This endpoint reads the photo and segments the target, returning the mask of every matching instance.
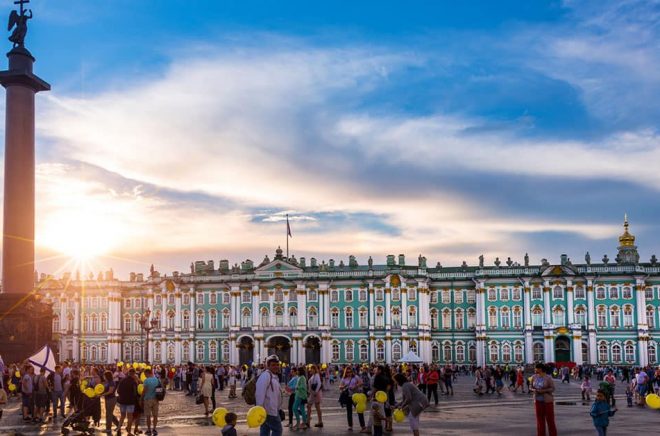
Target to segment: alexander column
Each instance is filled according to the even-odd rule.
[[[40,324],[45,323],[40,314],[44,309],[33,294],[35,282],[35,253],[34,246],[35,224],[35,93],[50,90],[50,85],[38,77],[33,72],[34,57],[24,46],[28,20],[32,18],[32,11],[23,7],[30,0],[17,0],[13,3],[19,6],[19,10],[10,12],[8,30],[13,30],[8,40],[14,45],[7,55],[9,62],[8,70],[0,72],[0,84],[6,88],[6,104],[3,235],[2,260],[2,298],[0,302],[0,348],[18,358],[23,357],[37,347],[44,345],[43,341],[46,334]]]

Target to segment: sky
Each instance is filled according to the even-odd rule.
[[[521,262],[526,252],[534,264],[545,258],[556,263],[564,252],[579,264],[588,250],[595,262],[606,253],[613,259],[626,212],[644,262],[660,247],[660,133],[660,1],[579,1],[310,1],[34,0],[26,45],[37,59],[34,72],[52,84],[52,91],[37,96],[37,270],[55,274],[72,267],[71,258],[88,260],[92,272],[111,268],[124,279],[130,271],[147,272],[151,263],[162,273],[188,270],[191,261],[227,259],[233,264],[249,258],[258,263],[286,243],[285,216],[289,213],[293,235],[289,242],[292,255],[346,261],[350,255],[384,264],[386,254],[406,254],[410,264],[422,253],[431,265],[475,264],[482,253],[490,265],[496,257]],[[2,5],[8,15],[12,3]]]

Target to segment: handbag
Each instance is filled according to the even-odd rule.
[[[197,405],[202,404],[203,404],[204,400],[203,398],[204,398],[202,394],[198,394],[195,402]]]
[[[339,397],[339,402],[341,406],[347,406],[351,401],[348,389],[344,389],[341,393]]]

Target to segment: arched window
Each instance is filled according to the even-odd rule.
[[[340,360],[340,346],[338,341],[333,341],[331,347],[332,357],[331,355],[332,361],[337,362]]]
[[[610,309],[610,325],[612,328],[616,328],[620,327],[620,312],[618,307],[613,305]]]
[[[364,288],[363,288],[359,290],[359,301],[362,302],[366,302],[367,300],[367,296],[368,294],[366,289]]]
[[[415,288],[408,288],[407,291],[407,295],[408,301],[415,301],[417,293]]]
[[[174,311],[168,311],[167,316],[167,321],[166,319],[167,325],[167,329],[170,330],[174,330],[175,324],[175,315]]]
[[[217,320],[217,311],[213,308],[209,313],[209,328],[212,330],[216,330],[218,329]]]
[[[190,328],[190,314],[188,310],[184,311],[182,316],[183,324],[183,330],[189,330]]]
[[[535,306],[532,310],[532,323],[533,327],[541,327],[543,324],[543,309],[539,306]]]
[[[469,329],[474,329],[476,324],[476,313],[475,309],[471,308],[469,308],[467,312],[467,324]]]
[[[216,341],[211,341],[209,344],[209,361],[212,362],[217,362],[218,358],[218,354],[217,343]]]
[[[229,329],[231,320],[230,310],[228,308],[224,308],[222,312],[222,323],[221,328],[225,329]]]
[[[107,315],[105,312],[101,314],[100,319],[100,331],[104,333],[105,332],[107,332],[108,328],[108,320]]]
[[[269,297],[268,290],[264,289],[262,289],[260,293],[260,298],[261,302],[269,302]]]
[[[187,341],[182,343],[182,360],[183,362],[187,362],[191,360],[190,357],[190,345]]]
[[[162,355],[161,345],[160,341],[155,341],[154,346],[154,362],[160,363],[161,361],[161,353]]]
[[[442,325],[444,329],[451,329],[451,311],[448,309],[444,309],[442,313]]]
[[[318,319],[317,312],[315,307],[310,307],[308,311],[308,327],[311,328],[318,328]]]
[[[278,306],[275,310],[275,324],[277,327],[281,327],[284,325],[283,308]]]
[[[491,307],[488,309],[489,319],[489,327],[496,328],[497,328],[498,325],[497,320],[497,310],[495,307]]]
[[[600,328],[605,328],[606,326],[606,310],[605,306],[600,305],[602,306],[598,306],[597,311],[597,327]]]
[[[532,299],[537,300],[542,299],[542,292],[540,287],[538,286],[534,286],[532,289]]]
[[[204,342],[200,341],[199,340],[196,344],[196,361],[199,362],[203,362],[205,359],[205,349]]]
[[[575,288],[574,297],[574,298],[579,299],[584,299],[585,297],[585,288],[582,286],[578,286]]]
[[[410,340],[409,346],[409,350],[417,355],[418,351],[417,341],[413,339],[414,340]]]
[[[384,344],[382,340],[380,340],[376,342],[376,360],[380,362],[384,361],[385,359],[385,349]]]
[[[606,297],[605,287],[598,287],[596,290],[596,299],[605,299]]]
[[[131,331],[131,318],[129,314],[125,314],[124,317],[124,329],[123,327],[124,333],[130,333]]]
[[[556,306],[553,311],[553,323],[556,325],[564,325],[565,321],[564,311],[562,307],[560,306]]]
[[[94,344],[90,348],[91,352],[90,361],[95,362],[97,362],[98,361],[97,348]]]
[[[499,362],[499,347],[497,343],[495,342],[491,342],[489,346],[489,359],[491,363],[495,363]]]
[[[633,309],[631,305],[625,305],[623,309],[623,323],[624,327],[629,328],[633,327]]]
[[[72,332],[74,327],[74,317],[70,312],[67,316],[67,332]],[[130,322],[130,317],[129,319],[129,324]]]
[[[130,344],[128,343],[124,343],[123,357],[124,361],[132,361],[132,348]]]
[[[416,307],[414,306],[410,306],[408,310],[408,326],[409,326],[413,328],[417,327],[417,314]]]
[[[157,330],[160,330],[161,328],[161,312],[160,310],[156,310],[153,314],[152,319],[156,321],[155,327],[153,327]],[[102,317],[102,323],[103,321],[103,315]]]
[[[487,294],[488,301],[496,301],[497,299],[497,294],[495,289],[493,288],[489,288]]]
[[[448,342],[444,344],[443,349],[443,359],[445,363],[449,363],[452,362],[452,351],[450,343],[449,344]]]
[[[230,293],[228,292],[223,292],[222,295],[222,304],[225,305],[229,305],[230,303]],[[249,291],[248,294],[248,301],[247,301],[249,304]]]
[[[331,302],[335,303],[339,302],[339,294],[338,290],[334,289],[333,288],[330,292],[330,298]]]
[[[431,347],[432,361],[437,362],[440,360],[440,356],[439,345],[435,342],[433,342]]]
[[[553,289],[553,299],[563,299],[563,288],[560,286],[555,286]]]
[[[347,342],[346,340],[345,351],[345,359],[348,361],[353,361],[354,359],[354,343],[352,340],[348,340]]]
[[[362,341],[359,346],[360,354],[360,360],[361,362],[365,362],[369,361],[369,353],[368,346],[366,342]]]
[[[464,362],[465,360],[465,346],[460,341],[456,346],[456,360],[459,362]]]
[[[384,326],[384,311],[381,305],[376,308],[375,321],[377,329],[378,328],[383,328]]]
[[[463,330],[464,328],[464,314],[463,310],[459,308],[460,309],[456,309],[455,316],[455,329],[458,330]]]
[[[268,327],[269,325],[269,313],[268,309],[264,307],[264,308],[261,309],[261,326],[264,327]]]
[[[513,311],[513,326],[516,330],[522,328],[522,310],[520,306],[514,306]]]
[[[468,347],[468,358],[471,363],[475,363],[477,359],[476,356],[477,355],[476,350],[476,346],[474,343],[470,343]]]
[[[657,358],[656,347],[654,343],[649,343],[647,350],[648,350],[648,358],[649,364],[656,364],[657,362]]]
[[[608,350],[607,343],[605,342],[601,342],[598,346],[599,358],[598,356],[599,362],[599,363],[603,364],[604,363],[608,363]]]
[[[54,315],[52,321],[53,327],[52,326],[53,332],[59,332],[60,330],[60,320],[58,315]]]
[[[500,314],[501,326],[501,327],[505,329],[509,329],[510,327],[510,312],[508,307],[502,307]]]
[[[246,290],[247,291],[243,291],[241,295],[242,295],[242,302],[245,303],[250,303],[251,301],[251,297],[250,292]]]
[[[338,329],[339,327],[339,312],[337,308],[333,308],[331,312],[331,328]]]
[[[241,327],[243,328],[247,328],[251,327],[252,323],[251,314],[251,310],[248,308],[244,308],[242,312],[241,323]]]
[[[611,346],[612,358],[613,362],[618,363],[622,361],[621,348],[621,346],[617,343],[616,343]]]
[[[631,299],[632,297],[632,291],[630,287],[624,287],[622,290],[622,297],[625,299]]]
[[[284,300],[283,292],[282,289],[276,289],[275,293],[274,294],[274,301],[277,302],[283,302]]]
[[[392,345],[392,358],[395,362],[401,359],[401,346],[399,342],[394,342]]]
[[[209,297],[209,303],[212,307],[213,306],[217,305],[217,296],[216,292],[210,292]]]
[[[392,309],[392,326],[395,328],[400,328],[401,326],[401,314],[400,309],[399,307],[395,307],[393,308]]]
[[[203,330],[204,328],[204,320],[205,316],[203,311],[199,310],[201,311],[197,311],[196,316],[196,328],[199,330]]]
[[[310,289],[308,292],[308,300],[312,302],[316,302],[318,297],[317,291],[314,289]]]
[[[345,289],[345,301],[348,302],[352,302],[353,300],[353,292],[351,289],[347,289],[346,291]]]
[[[576,323],[582,325],[580,326],[585,326],[586,324],[586,312],[584,306],[577,306],[575,309],[575,321]]]
[[[630,341],[627,341],[624,346],[624,350],[625,362],[629,364],[631,364],[635,363],[635,348],[634,344]]]
[[[619,291],[617,287],[610,287],[609,292],[610,290],[610,299],[618,299],[619,297]]]
[[[533,357],[535,362],[543,362],[544,360],[544,348],[542,343],[538,342],[533,344]]]
[[[655,312],[654,307],[650,305],[646,307],[646,312],[648,328],[651,329],[655,328]]]
[[[368,313],[366,308],[360,308],[359,311],[359,327],[362,328],[366,328],[368,323]]]
[[[89,332],[90,327],[89,322],[89,317],[88,315],[84,315],[83,322],[83,332]]]
[[[511,362],[511,347],[508,343],[504,343],[502,346],[502,360],[505,364]]]
[[[352,308],[348,307],[345,310],[345,328],[348,329],[353,329],[353,312]]]
[[[384,300],[384,296],[383,289],[381,288],[376,288],[375,291],[375,300],[378,301],[382,301]]]
[[[225,341],[222,342],[222,361],[228,363],[230,359],[230,355],[229,342],[225,340]]]
[[[83,361],[88,360],[88,347],[87,345],[83,343],[81,346],[81,358]]]
[[[518,342],[514,344],[514,361],[517,363],[522,363],[524,358],[523,355],[523,346],[522,344]]]
[[[293,306],[289,308],[289,326],[292,327],[296,327],[297,325],[297,311],[296,307]]]
[[[500,291],[500,300],[503,301],[509,301],[509,289],[507,288],[502,288]]]
[[[167,348],[167,359],[168,363],[173,363],[175,360],[175,349],[174,344],[170,343],[168,343]]]

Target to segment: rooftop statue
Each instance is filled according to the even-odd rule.
[[[30,0],[18,0],[13,2],[20,5],[20,14],[15,10],[11,11],[9,18],[7,31],[14,29],[8,40],[12,42],[14,48],[20,47],[24,47],[24,40],[27,33],[27,21],[33,17],[32,10],[25,11],[24,7],[24,3],[28,3]]]

